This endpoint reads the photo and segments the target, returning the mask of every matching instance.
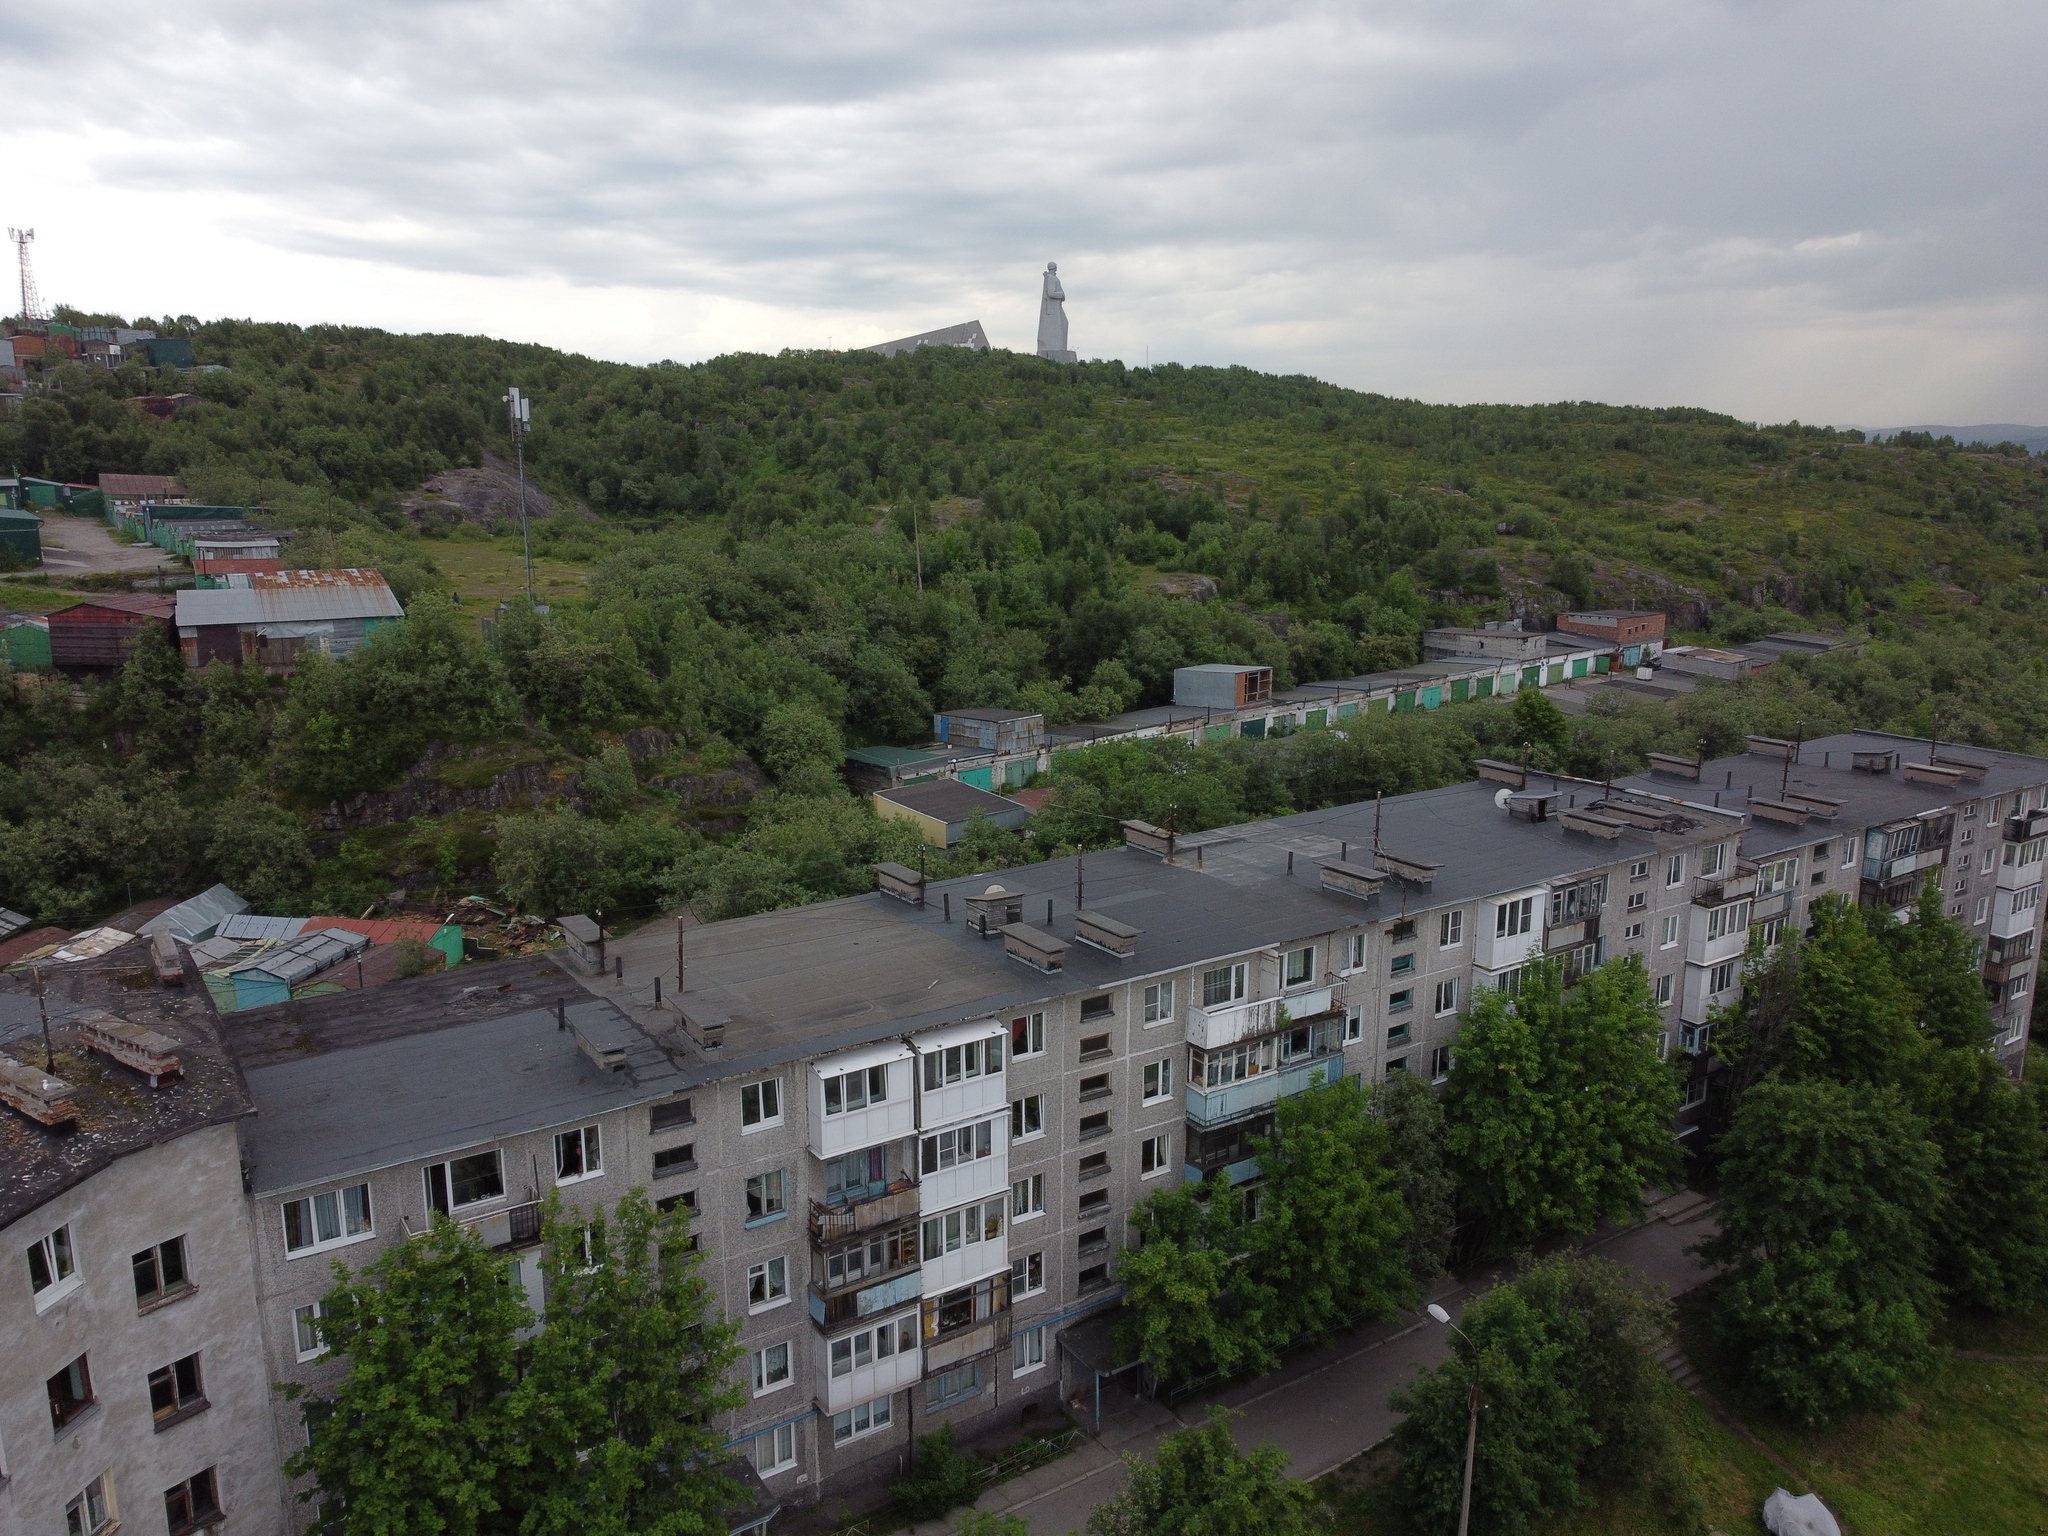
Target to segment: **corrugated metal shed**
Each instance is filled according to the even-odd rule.
[[[162,931],[189,945],[213,937],[225,921],[233,920],[234,915],[248,912],[249,903],[224,884],[217,885],[165,911],[142,926],[140,932],[147,937]]]
[[[331,927],[300,935],[290,942],[235,970],[236,978],[252,972],[291,987],[368,948],[371,942],[366,936]]]
[[[219,924],[217,934],[220,939],[241,942],[283,942],[297,937],[306,929],[307,918],[266,916],[246,912],[246,904],[243,912],[225,917]]]
[[[257,572],[230,578],[238,584],[211,590],[187,590],[177,593],[176,621],[181,629],[226,625],[232,626],[403,617],[403,609],[379,571],[346,568],[342,570]]]

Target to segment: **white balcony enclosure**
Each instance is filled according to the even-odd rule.
[[[1009,1034],[1003,1023],[990,1019],[941,1029],[915,1038],[921,1129],[927,1130],[998,1110],[1007,1110],[1008,1100],[1004,1070]]]
[[[916,1125],[913,1052],[900,1041],[828,1057],[813,1064],[809,1084],[812,1153],[822,1159],[912,1135]]]
[[[1008,1190],[1009,1180],[1007,1153],[1009,1122],[1005,1105],[1003,1115],[992,1119],[992,1155],[962,1161],[921,1174],[918,1189],[920,1212],[924,1214],[951,1209],[977,1197]]]
[[[844,1330],[836,1336],[843,1343],[852,1335],[868,1335],[867,1349],[852,1359],[849,1369],[837,1376],[832,1375],[833,1339],[814,1334],[814,1369],[821,1388],[818,1397],[827,1412],[836,1412],[916,1384],[924,1370],[923,1352],[920,1344],[878,1357],[873,1338],[878,1329],[890,1329],[892,1344],[902,1336],[904,1320],[911,1322],[910,1335],[917,1339],[916,1310],[885,1319],[863,1318],[858,1329]],[[850,1348],[842,1353],[853,1355]]]
[[[1747,946],[1752,903],[1744,899],[1717,908],[1693,907],[1686,909],[1686,961],[1691,966],[1711,966],[1730,960],[1740,960]]]
[[[1684,970],[1680,1009],[1681,1022],[1689,1024],[1705,1023],[1712,1008],[1733,1003],[1740,994],[1742,967],[1739,957],[1742,948],[1737,945],[1737,959],[1709,965],[1688,964]],[[1717,991],[1712,989],[1714,974],[1719,964],[1729,964],[1732,980],[1729,985]]]
[[[2043,866],[2037,863],[2030,868],[2036,879],[2024,890],[1998,889],[1994,895],[1991,931],[1994,938],[2009,938],[2032,931],[2038,924],[2040,917],[2039,904]]]
[[[997,1273],[1008,1272],[1009,1262],[1006,1231],[1002,1235],[937,1256],[925,1262],[921,1270],[923,1295],[936,1296]]]
[[[1473,925],[1473,963],[1486,971],[1505,971],[1526,962],[1539,950],[1549,902],[1549,887],[1539,886],[1480,903]],[[1521,902],[1528,901],[1528,921],[1523,922]],[[1509,916],[1504,920],[1499,914],[1500,907],[1509,907]]]

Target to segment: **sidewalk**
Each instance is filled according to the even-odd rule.
[[[1186,1399],[1172,1408],[1105,1389],[1103,1433],[1061,1460],[986,1491],[976,1508],[1019,1514],[1035,1536],[1062,1536],[1082,1528],[1092,1507],[1116,1494],[1123,1482],[1122,1452],[1148,1456],[1166,1433],[1201,1420],[1209,1403],[1220,1403],[1240,1414],[1234,1429],[1241,1448],[1273,1441],[1288,1452],[1292,1476],[1317,1478],[1371,1448],[1392,1433],[1398,1418],[1386,1405],[1390,1392],[1445,1357],[1447,1330],[1418,1310],[1363,1327],[1288,1361],[1279,1372]],[[1644,1273],[1675,1297],[1704,1282],[1710,1270],[1685,1249],[1708,1234],[1711,1208],[1698,1195],[1684,1191],[1651,1204],[1640,1223],[1597,1231],[1582,1247]],[[1464,1302],[1496,1281],[1498,1270],[1462,1283],[1446,1279],[1427,1298],[1460,1317]],[[937,1536],[954,1525],[936,1521],[914,1528],[915,1536]]]

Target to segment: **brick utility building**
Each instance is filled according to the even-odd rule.
[[[1654,656],[1662,649],[1666,633],[1667,616],[1659,610],[1596,610],[1558,614],[1556,621],[1557,630],[1606,641],[1619,649],[1639,648],[1643,658]],[[1636,665],[1635,659],[1627,659],[1626,664]]]
[[[759,1483],[730,1528],[760,1531],[777,1509],[880,1492],[917,1434],[951,1422],[966,1436],[996,1432],[1093,1384],[1087,1336],[1118,1298],[1113,1264],[1148,1193],[1212,1173],[1249,1183],[1279,1100],[1336,1077],[1447,1076],[1463,1014],[1481,989],[1513,990],[1536,956],[1557,958],[1570,978],[1624,952],[1642,955],[1670,1054],[1691,1056],[1678,1135],[1690,1137],[1713,1069],[1710,1010],[1737,997],[1748,941],[1780,942],[1830,892],[1896,913],[1934,872],[1953,913],[1982,937],[2002,1057],[2025,1048],[2048,838],[2048,760],[1858,732],[1800,745],[1757,739],[1744,756],[1704,764],[1666,757],[1648,774],[1609,786],[1486,763],[1473,783],[1178,837],[1130,823],[1124,848],[941,883],[885,865],[877,893],[693,928],[660,1008],[614,1006],[652,978],[575,977],[551,955],[232,1015],[224,1031],[256,1115],[234,1120],[245,1182],[170,1159],[203,1131],[134,1154],[90,1206],[9,1185],[7,1327],[37,1351],[0,1398],[8,1468],[78,1468],[0,1483],[0,1522],[29,1491],[105,1475],[125,1500],[214,1465],[220,1498],[240,1498],[245,1472],[211,1445],[172,1465],[146,1435],[59,1458],[55,1378],[77,1348],[101,1374],[98,1336],[57,1334],[34,1308],[32,1246],[71,1220],[73,1251],[138,1255],[180,1231],[243,1230],[244,1272],[201,1279],[231,1297],[198,1339],[137,1345],[113,1374],[123,1379],[166,1350],[262,1351],[262,1370],[207,1371],[208,1414],[269,1455],[301,1433],[270,1381],[330,1387],[343,1364],[322,1356],[313,1323],[333,1258],[358,1268],[444,1211],[510,1257],[537,1304],[538,1207],[550,1190],[586,1209],[643,1186],[660,1205],[689,1208],[710,1284],[741,1332],[743,1406],[721,1427]],[[276,1529],[308,1527],[285,1491]]]

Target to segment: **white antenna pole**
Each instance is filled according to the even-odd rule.
[[[533,605],[533,572],[523,473],[523,441],[530,424],[530,400],[518,387],[512,387],[504,398],[509,408],[510,425],[518,466],[519,504],[525,567],[526,589],[529,605]]]

